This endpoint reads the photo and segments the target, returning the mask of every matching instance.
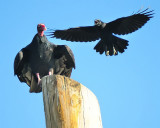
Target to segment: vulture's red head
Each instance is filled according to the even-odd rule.
[[[44,24],[38,24],[37,26],[37,30],[39,35],[42,36],[44,35],[44,30],[45,32],[46,28]]]

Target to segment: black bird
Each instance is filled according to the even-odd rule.
[[[38,32],[34,37],[31,43],[27,46],[26,47],[21,49],[16,56],[14,62],[14,74],[17,75],[17,76],[20,81],[20,82],[24,82],[28,85],[30,86],[30,92],[40,92],[41,88],[39,84],[42,77],[46,75],[50,75],[54,74],[63,75],[69,77],[71,76],[72,68],[75,68],[75,63],[74,56],[70,48],[65,45],[56,45],[48,41],[45,35],[44,34],[44,30],[46,30],[46,28],[44,24],[38,24],[37,28]]]
[[[64,30],[56,30],[49,35],[53,38],[55,37],[63,40],[81,42],[89,42],[94,41],[100,39],[100,40],[96,46],[95,45],[94,49],[101,54],[105,53],[107,56],[110,55],[116,55],[119,53],[117,52],[123,53],[126,48],[127,50],[128,42],[128,41],[112,34],[114,34],[123,35],[131,33],[137,30],[143,26],[149,20],[153,17],[153,10],[149,11],[148,12],[148,8],[143,11],[140,11],[140,9],[137,13],[133,14],[130,16],[119,18],[111,22],[107,23],[105,23],[100,20],[95,20],[94,22],[94,26],[84,26],[75,28],[71,28]]]

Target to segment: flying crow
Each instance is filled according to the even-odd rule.
[[[119,18],[111,22],[107,23],[105,23],[98,19],[94,21],[94,26],[85,26],[73,28],[71,28],[64,30],[55,30],[53,33],[52,31],[50,36],[53,38],[55,37],[63,40],[79,42],[89,42],[94,41],[100,39],[100,40],[96,45],[94,48],[95,50],[101,54],[105,53],[108,57],[109,54],[110,56],[114,55],[118,55],[118,52],[123,53],[126,48],[127,50],[128,42],[128,41],[119,37],[118,38],[115,34],[119,35],[123,35],[131,33],[137,30],[143,26],[148,21],[153,17],[153,10],[149,11],[148,12],[148,7],[146,10],[142,11],[139,10],[138,12],[129,16],[125,17]]]

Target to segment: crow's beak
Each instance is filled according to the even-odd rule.
[[[98,20],[95,20],[94,23],[97,24],[98,22]]]

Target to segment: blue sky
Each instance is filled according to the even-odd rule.
[[[137,11],[142,7],[146,8],[148,7],[155,10],[155,17],[148,22],[143,28],[131,34],[121,37],[130,41],[128,48],[124,53],[117,56],[107,57],[104,55],[100,55],[93,50],[93,48],[98,41],[87,43],[83,43],[64,41],[63,40],[47,38],[52,42],[56,44],[66,44],[71,48],[75,56],[76,62],[76,68],[73,72],[71,78],[81,83],[91,90],[98,98],[101,110],[103,128],[160,128],[160,92],[159,94],[160,86],[160,61],[159,52],[160,44],[159,40],[160,32],[160,15],[159,0],[96,0],[68,0],[64,1],[60,0],[30,0],[26,1],[18,0],[0,0],[0,14],[1,18],[0,22],[1,28],[1,43],[0,58],[1,56],[0,69],[1,88],[0,97],[0,128],[45,128],[45,118],[44,113],[42,93],[38,94],[29,93],[29,87],[24,83],[20,83],[17,77],[14,77],[13,72],[13,64],[15,56],[19,50],[29,44],[36,33],[36,27],[38,23],[44,23],[48,28],[61,29],[65,29],[73,27],[93,25],[94,19],[100,19],[105,22],[108,22],[114,20],[123,16],[127,16]]]

